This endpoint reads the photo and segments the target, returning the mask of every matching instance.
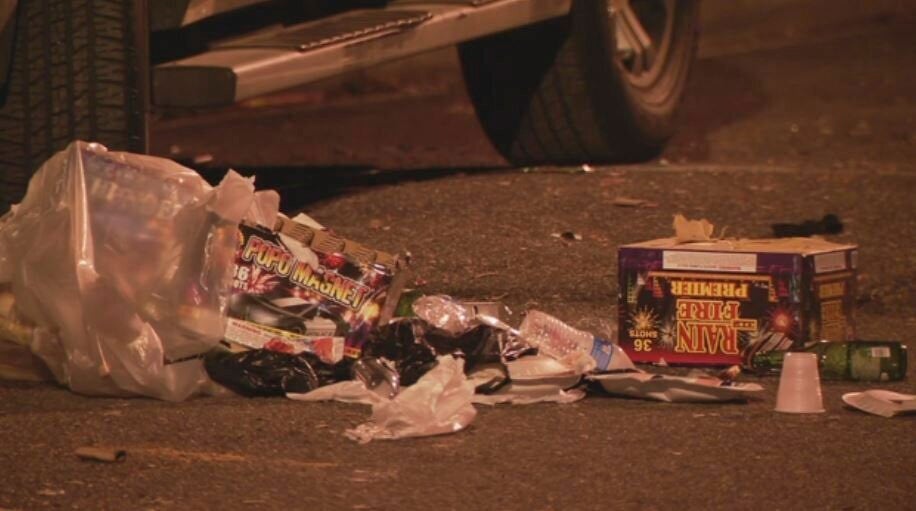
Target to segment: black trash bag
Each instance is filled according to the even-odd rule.
[[[400,383],[402,387],[411,385],[437,364],[436,358],[437,354],[430,345],[423,342],[423,331],[425,323],[415,317],[391,322],[381,327],[374,335],[365,349],[365,356],[384,358],[394,363],[396,370],[400,376]]]
[[[324,385],[349,378],[349,366],[343,362],[332,366],[321,361],[316,355],[305,352],[296,355],[263,349],[257,349],[236,353],[220,350],[211,351],[205,358],[204,363],[207,372],[211,379],[237,393],[248,397],[267,396],[283,396],[287,393],[304,393]]]
[[[506,333],[486,325],[478,325],[464,333],[456,336],[435,328],[418,318],[404,318],[390,323],[380,328],[365,349],[368,356],[384,358],[393,362],[400,376],[400,386],[408,386],[414,383],[424,374],[436,365],[436,357],[440,355],[453,354],[462,356],[465,360],[465,373],[471,372],[478,364],[496,363],[501,365],[500,350],[500,338]]]
[[[435,329],[430,329],[425,332],[424,339],[438,354],[451,354],[460,353],[464,355],[465,361],[465,371],[472,371],[476,365],[484,363],[501,363],[500,352],[500,338],[505,333],[485,325],[479,325],[459,336],[453,337]]]

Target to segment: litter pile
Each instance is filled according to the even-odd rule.
[[[173,401],[230,390],[244,396],[283,396],[302,401],[338,400],[372,405],[372,419],[346,433],[360,442],[458,432],[475,418],[474,404],[574,402],[591,390],[615,395],[671,402],[742,402],[763,389],[759,384],[737,382],[737,365],[778,373],[787,349],[832,353],[843,347],[849,367],[835,367],[842,356],[819,356],[823,373],[864,380],[900,379],[906,375],[906,353],[900,343],[807,345],[808,338],[829,337],[846,342],[854,336],[849,304],[855,269],[855,248],[813,240],[726,241],[712,239],[712,225],[676,219],[680,237],[621,247],[620,344],[580,331],[543,311],[529,310],[517,328],[507,324],[502,304],[460,301],[447,296],[403,292],[409,270],[408,260],[342,238],[305,215],[290,219],[278,212],[279,196],[273,191],[254,192],[253,182],[230,171],[217,187],[209,186],[197,173],[164,159],[109,151],[100,145],[77,142],[45,163],[31,181],[26,198],[0,221],[0,355],[10,367],[0,366],[6,376],[43,378],[45,367],[60,384],[87,395],[146,396]],[[684,377],[649,373],[630,361],[736,366],[715,377],[702,372]],[[817,411],[793,409],[780,390],[780,406],[789,411]],[[796,364],[786,357],[784,381]]]

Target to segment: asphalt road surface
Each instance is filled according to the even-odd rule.
[[[576,326],[610,336],[616,312],[616,248],[621,244],[670,235],[673,214],[708,218],[731,236],[767,237],[770,224],[839,215],[847,229],[833,240],[859,243],[858,327],[861,338],[905,340],[911,345],[909,380],[878,387],[916,394],[913,373],[916,290],[916,206],[916,47],[914,18],[903,15],[905,2],[874,3],[870,10],[845,2],[773,2],[753,11],[746,2],[707,2],[706,29],[679,131],[662,158],[644,165],[599,167],[592,173],[507,168],[483,138],[449,55],[426,61],[426,71],[412,71],[406,63],[361,77],[365,90],[342,81],[298,90],[220,113],[161,121],[154,132],[158,152],[219,167],[230,164],[258,174],[259,186],[282,189],[286,211],[303,210],[346,236],[389,251],[410,251],[425,291],[475,299],[501,299],[517,313],[532,307],[548,311]],[[48,384],[0,383],[0,509],[131,509],[911,509],[916,508],[916,416],[885,419],[844,408],[840,395],[875,385],[824,381],[825,414],[793,415],[773,412],[777,379],[746,377],[765,386],[762,398],[745,404],[683,405],[591,396],[575,404],[483,407],[470,429],[453,435],[358,445],[341,434],[368,418],[369,409],[358,405],[301,403],[283,399],[205,398],[176,404],[144,399],[89,399]],[[80,461],[72,451],[86,445],[117,446],[128,451],[125,462],[109,464]],[[613,207],[616,197],[646,198],[648,207]],[[565,230],[581,234],[582,241],[564,241],[551,235]]]

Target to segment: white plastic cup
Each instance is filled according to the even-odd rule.
[[[781,373],[775,410],[779,412],[790,413],[821,413],[825,412],[823,405],[819,376],[817,355],[813,353],[797,353],[793,352],[785,354]]]

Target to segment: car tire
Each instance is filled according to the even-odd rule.
[[[574,0],[569,16],[463,43],[459,51],[470,97],[474,103],[480,122],[492,142],[509,162],[516,165],[638,161],[656,156],[673,133],[676,112],[684,91],[697,40],[699,0]]]
[[[75,140],[98,142],[113,150],[145,152],[147,144],[148,86],[148,31],[146,4],[144,0],[19,0],[11,65],[8,82],[0,100],[0,213],[21,199],[31,176],[46,159]]]

